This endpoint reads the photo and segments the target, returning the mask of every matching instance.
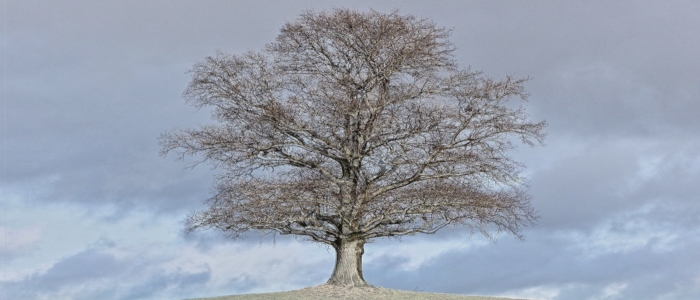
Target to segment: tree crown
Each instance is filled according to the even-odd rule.
[[[343,239],[367,239],[419,233],[433,233],[450,224],[461,224],[489,235],[489,224],[518,236],[522,226],[532,224],[537,217],[525,192],[526,181],[518,175],[522,167],[505,153],[514,148],[513,137],[530,146],[543,142],[545,122],[531,122],[522,106],[515,107],[506,103],[513,98],[527,100],[523,79],[508,77],[499,81],[470,70],[458,68],[453,56],[454,46],[448,41],[449,31],[428,20],[394,13],[387,14],[338,9],[330,12],[308,12],[283,26],[277,38],[262,51],[235,55],[220,53],[196,65],[191,71],[193,78],[184,94],[186,100],[198,107],[213,107],[218,124],[164,134],[161,138],[164,154],[178,148],[181,157],[197,154],[226,171],[218,178],[208,210],[192,213],[188,220],[188,230],[204,227],[218,228],[234,238],[251,229],[306,236],[317,242],[332,244]]]

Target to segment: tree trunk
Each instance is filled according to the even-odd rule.
[[[364,252],[364,248],[365,240],[345,240],[339,239],[334,246],[336,253],[336,258],[335,267],[331,276],[327,283],[327,284],[339,286],[364,287],[373,287],[364,280],[362,270],[362,256]]]

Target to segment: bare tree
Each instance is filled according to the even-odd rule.
[[[524,179],[518,175],[522,166],[506,155],[517,139],[528,145],[543,143],[545,122],[530,122],[522,106],[505,104],[511,98],[527,99],[522,79],[508,77],[498,82],[478,72],[458,68],[453,58],[454,46],[448,41],[449,31],[428,20],[405,15],[337,9],[330,12],[308,12],[283,26],[277,38],[262,51],[236,55],[220,54],[205,59],[191,70],[193,78],[183,96],[196,107],[212,107],[216,125],[167,133],[161,136],[162,155],[177,149],[180,159],[194,154],[226,171],[217,179],[214,196],[207,201],[208,209],[190,214],[186,229],[217,228],[234,239],[251,230],[308,237],[312,241],[332,246],[336,252],[336,263],[328,285],[371,286],[363,279],[362,258],[365,243],[374,238],[433,233],[448,225],[462,225],[491,237],[493,232],[505,231],[520,237],[521,227],[533,224],[537,217],[529,202]]]

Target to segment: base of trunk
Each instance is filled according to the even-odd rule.
[[[364,252],[365,240],[352,240],[354,241],[339,240],[334,247],[336,251],[336,261],[334,270],[330,278],[326,284],[335,286],[354,287],[373,287],[364,280],[362,272],[362,256]]]

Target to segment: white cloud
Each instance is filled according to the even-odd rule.
[[[628,288],[628,283],[613,283],[606,286],[602,291],[599,296],[588,298],[588,300],[606,300],[621,299],[623,296],[623,291]]]
[[[591,232],[587,233],[581,231],[574,233],[569,237],[577,248],[581,249],[583,255],[587,258],[594,258],[603,255],[622,253],[622,254],[648,247],[653,251],[659,253],[668,252],[673,250],[677,241],[681,236],[666,224],[657,222],[651,217],[655,210],[655,205],[648,204],[631,213],[624,213],[602,223],[595,227]]]
[[[531,287],[509,291],[508,292],[496,295],[502,297],[519,298],[523,298],[535,300],[547,300],[554,299],[561,294],[562,290],[567,288],[567,286],[560,286],[545,285],[539,286]]]
[[[296,289],[323,283],[325,276],[330,276],[334,259],[334,251],[327,252],[325,248],[307,243],[291,241],[277,242],[274,246],[266,243],[260,245],[233,242],[215,245],[208,249],[201,249],[191,244],[185,245],[179,250],[174,258],[161,266],[166,270],[180,269],[189,272],[196,272],[206,269],[210,269],[211,278],[206,285],[212,290],[226,290],[230,293],[253,293],[278,291]],[[238,286],[231,286],[231,282],[239,282]]]
[[[0,227],[0,237],[2,237],[2,251],[1,253],[7,256],[21,255],[24,251],[30,251],[32,247],[42,239],[42,232],[40,227],[34,227],[18,228],[18,229],[6,227]]]
[[[443,240],[434,241],[430,239],[414,239],[409,236],[399,242],[393,239],[377,240],[376,245],[372,244],[365,244],[366,251],[363,257],[363,262],[369,264],[378,259],[385,259],[388,257],[397,257],[407,260],[401,264],[401,269],[405,271],[412,271],[416,270],[433,259],[451,251],[466,251],[492,244],[492,242],[481,236],[476,235],[474,236],[464,236]]]

